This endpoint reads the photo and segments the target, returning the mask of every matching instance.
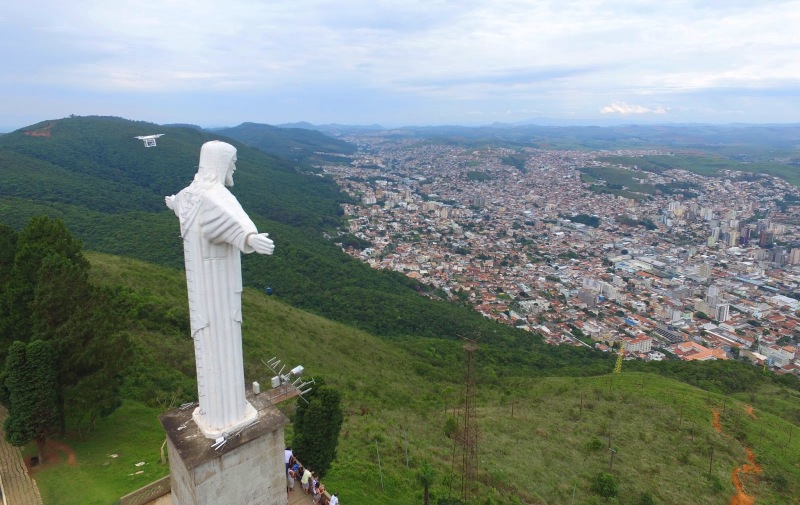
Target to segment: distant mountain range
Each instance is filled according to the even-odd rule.
[[[737,123],[724,125],[708,124],[620,124],[609,121],[607,125],[586,126],[583,121],[566,122],[552,119],[537,119],[516,123],[497,123],[481,126],[464,126],[454,125],[386,127],[376,124],[371,125],[315,124],[308,122],[299,122],[274,125],[247,123],[234,127],[208,129],[288,160],[308,162],[339,162],[343,160],[329,154],[353,154],[355,147],[340,138],[344,136],[378,133],[399,137],[428,138],[443,142],[464,145],[500,145],[549,149],[583,149],[602,150],[658,148],[680,150],[695,150],[715,154],[738,161],[766,162],[781,158],[786,163],[800,166],[800,124],[753,124]],[[163,125],[203,130],[199,126],[187,124]]]
[[[731,124],[727,125],[693,124],[611,124],[604,126],[588,126],[541,119],[541,123],[495,123],[490,125],[470,127],[453,125],[433,126],[408,126],[388,128],[379,125],[353,126],[336,124],[316,125],[306,122],[292,123],[279,126],[314,130],[331,135],[362,134],[372,132],[380,132],[400,136],[434,138],[455,143],[483,145],[499,143],[522,146],[558,149],[606,149],[637,148],[696,149],[738,159],[751,159],[763,161],[776,156],[787,156],[800,158],[800,124]]]
[[[356,150],[355,146],[344,141],[330,137],[313,129],[294,127],[278,127],[264,124],[248,123],[243,123],[238,126],[230,128],[218,128],[210,131],[235,139],[245,144],[262,150],[288,160],[308,162],[323,161],[342,161],[329,154],[353,154]]]

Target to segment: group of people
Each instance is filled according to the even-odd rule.
[[[304,493],[312,495],[314,505],[338,505],[339,503],[337,494],[328,495],[323,484],[319,480],[318,475],[314,475],[310,469],[304,467],[293,454],[291,447],[286,447],[285,452],[285,458],[287,485],[287,494],[294,491],[295,484],[299,479]]]

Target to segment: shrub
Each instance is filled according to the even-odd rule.
[[[442,498],[438,500],[437,504],[440,505],[467,505],[462,500],[455,498]]]
[[[458,420],[453,416],[451,415],[446,418],[444,425],[444,433],[448,438],[452,438],[454,434],[458,431]]]
[[[604,448],[604,444],[599,438],[595,436],[587,442],[586,447],[589,452],[596,452]]]
[[[614,475],[604,472],[600,472],[594,479],[591,490],[606,499],[616,497],[619,490]]]
[[[640,494],[640,495],[639,499],[637,503],[639,505],[655,505],[655,501],[651,493],[645,491]]]
[[[788,489],[788,481],[786,477],[782,474],[776,474],[769,477],[768,478],[775,490],[780,493],[785,493]]]
[[[712,491],[718,494],[725,490],[725,486],[720,478],[716,475],[712,475],[709,479],[709,483]]]

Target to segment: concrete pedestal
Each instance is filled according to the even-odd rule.
[[[221,448],[213,448],[214,440],[207,439],[192,419],[192,410],[174,410],[159,417],[167,435],[171,476],[172,500],[173,505],[287,505],[287,500],[284,455],[284,425],[288,420],[270,401],[268,395],[263,394],[249,395],[248,399],[258,413],[258,419],[235,436],[230,436]]]

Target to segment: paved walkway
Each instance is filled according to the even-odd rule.
[[[296,487],[294,492],[289,494],[288,505],[313,505],[313,503],[311,495],[306,495],[301,491],[303,490]],[[147,504],[148,505],[172,505],[171,493]],[[15,505],[12,501],[8,505]]]
[[[288,505],[313,505],[312,495],[307,495],[303,493],[301,485],[298,481],[293,492],[289,493]]]
[[[35,480],[28,475],[20,449],[11,445],[5,441],[5,433],[3,427],[7,414],[6,409],[0,405],[0,478],[7,505],[42,505],[42,500]]]

